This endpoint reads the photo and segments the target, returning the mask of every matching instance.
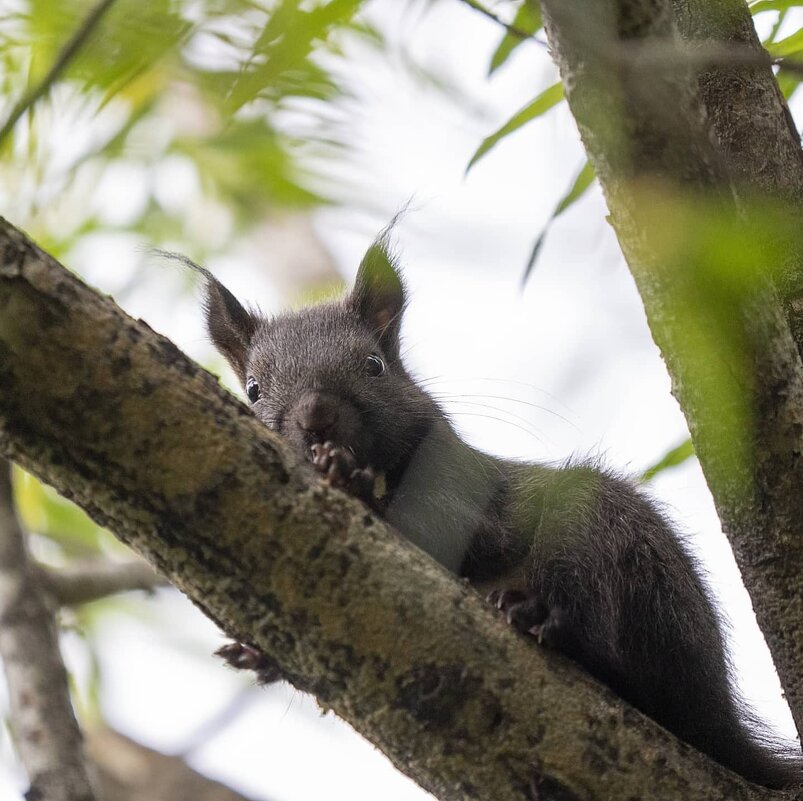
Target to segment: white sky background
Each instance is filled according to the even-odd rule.
[[[370,239],[412,195],[414,208],[398,229],[398,243],[411,298],[404,328],[408,363],[420,377],[438,377],[437,391],[454,395],[443,404],[472,444],[507,457],[559,461],[571,455],[600,455],[613,467],[636,475],[687,436],[684,420],[669,392],[669,379],[648,331],[641,303],[605,217],[604,201],[596,190],[553,225],[532,278],[522,293],[519,282],[534,238],[585,159],[572,120],[564,105],[504,141],[465,177],[465,166],[481,140],[558,77],[544,48],[527,44],[489,82],[485,72],[502,30],[456,0],[442,0],[424,16],[421,5],[382,0],[368,9],[397,45],[396,55],[385,60],[363,45],[350,47],[346,68],[356,96],[345,106],[353,129],[354,154],[349,163],[330,168],[330,179],[352,203],[317,214],[316,229],[350,280]],[[321,718],[313,700],[283,686],[250,691],[240,703],[241,714],[190,754],[194,766],[253,796],[274,801],[329,799],[409,801],[430,797],[393,769],[384,757],[332,716]],[[110,723],[145,743],[169,752],[183,751],[198,739],[199,729],[249,686],[249,680],[222,669],[208,654],[223,641],[213,626],[176,593],[161,593],[152,614],[167,621],[157,627],[124,616],[109,618],[101,633],[104,707]],[[696,460],[660,475],[651,488],[701,555],[733,628],[733,651],[742,690],[760,712],[791,737],[795,731]],[[198,301],[166,293],[167,271],[147,271],[125,306],[197,358],[210,361]],[[97,286],[113,293],[138,262],[120,243],[94,246],[76,254],[72,264]],[[268,282],[259,283],[266,270],[235,256],[212,267],[235,294],[273,311],[280,300]],[[404,49],[460,90],[453,99],[409,75]],[[20,775],[0,782],[0,797],[17,798],[24,782]],[[68,654],[79,676],[84,670],[80,646],[68,639]],[[129,188],[114,185],[103,190],[123,198]],[[126,267],[110,275],[107,266],[111,258]]]

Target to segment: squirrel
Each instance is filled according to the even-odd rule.
[[[571,463],[558,467],[498,459],[469,446],[456,433],[444,412],[406,370],[400,355],[400,327],[407,297],[386,228],[363,257],[352,291],[346,297],[270,318],[244,307],[209,271],[179,257],[205,277],[205,317],[210,338],[235,371],[256,416],[269,428],[291,442],[329,482],[360,499],[408,539],[487,596],[515,629],[569,656],[623,698],[683,740],[749,780],[776,789],[799,783],[802,764],[766,735],[734,691],[718,616],[695,560],[663,514],[633,483],[595,464]],[[272,661],[250,645],[231,643],[218,652],[235,667],[255,669],[262,684],[281,678]]]

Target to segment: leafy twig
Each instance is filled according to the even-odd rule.
[[[480,3],[476,0],[461,0],[464,4],[506,29],[509,34],[523,40],[531,40],[545,47],[546,43],[539,39],[534,35],[503,20],[493,12]]]
[[[0,130],[0,146],[5,140],[24,113],[28,110],[43,96],[47,93],[79,51],[90,35],[94,30],[109,7],[113,4],[114,0],[99,0],[67,43],[63,47],[56,60],[42,80],[22,97],[14,107]]]

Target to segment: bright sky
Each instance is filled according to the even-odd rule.
[[[500,37],[500,29],[455,0],[442,0],[422,15],[422,5],[383,1],[371,5],[372,14],[399,44],[396,56],[383,62],[365,47],[355,47],[347,69],[357,97],[346,106],[353,126],[354,158],[330,173],[355,204],[317,214],[316,230],[349,278],[371,238],[411,196],[414,209],[397,231],[411,301],[404,328],[408,362],[420,377],[439,378],[433,386],[467,439],[488,451],[521,459],[561,460],[571,455],[600,455],[615,469],[636,474],[686,437],[685,423],[669,391],[669,380],[648,331],[638,295],[607,223],[601,195],[595,191],[553,225],[536,270],[522,293],[519,281],[534,238],[585,159],[569,111],[561,107],[503,142],[465,177],[465,166],[481,140],[557,77],[544,47],[525,45],[491,81],[485,77],[490,56]],[[394,770],[383,756],[330,715],[322,719],[312,699],[283,686],[248,692],[235,719],[190,754],[194,766],[254,796],[275,801],[330,799],[408,801],[429,797]],[[196,741],[199,729],[250,684],[204,656],[222,642],[214,627],[177,594],[164,593],[152,612],[169,622],[155,628],[121,616],[108,622],[103,632],[104,703],[111,723],[143,742],[168,751],[183,751]],[[732,645],[741,688],[764,717],[792,736],[793,730],[771,663],[697,465],[695,461],[660,476],[651,489],[703,557],[713,585],[732,624]],[[153,272],[127,307],[199,359],[209,357],[198,304],[158,298],[163,273]],[[218,275],[241,299],[256,301],[267,311],[276,308],[276,293],[268,286],[256,290],[251,265],[232,259]],[[409,76],[404,48],[454,86],[453,98]],[[103,254],[88,254],[85,264],[74,264],[94,283],[111,291]],[[80,648],[69,647],[74,666],[82,673]]]

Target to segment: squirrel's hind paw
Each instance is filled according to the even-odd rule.
[[[280,681],[283,677],[279,668],[273,660],[257,648],[238,642],[231,642],[224,645],[215,651],[215,655],[219,656],[230,666],[239,670],[250,670],[256,673],[258,684],[263,685],[271,684]]]
[[[548,606],[537,592],[512,589],[495,589],[487,597],[488,602],[505,614],[507,622],[519,632],[532,636],[542,645],[562,649],[566,644],[568,629],[565,613],[560,606]]]

